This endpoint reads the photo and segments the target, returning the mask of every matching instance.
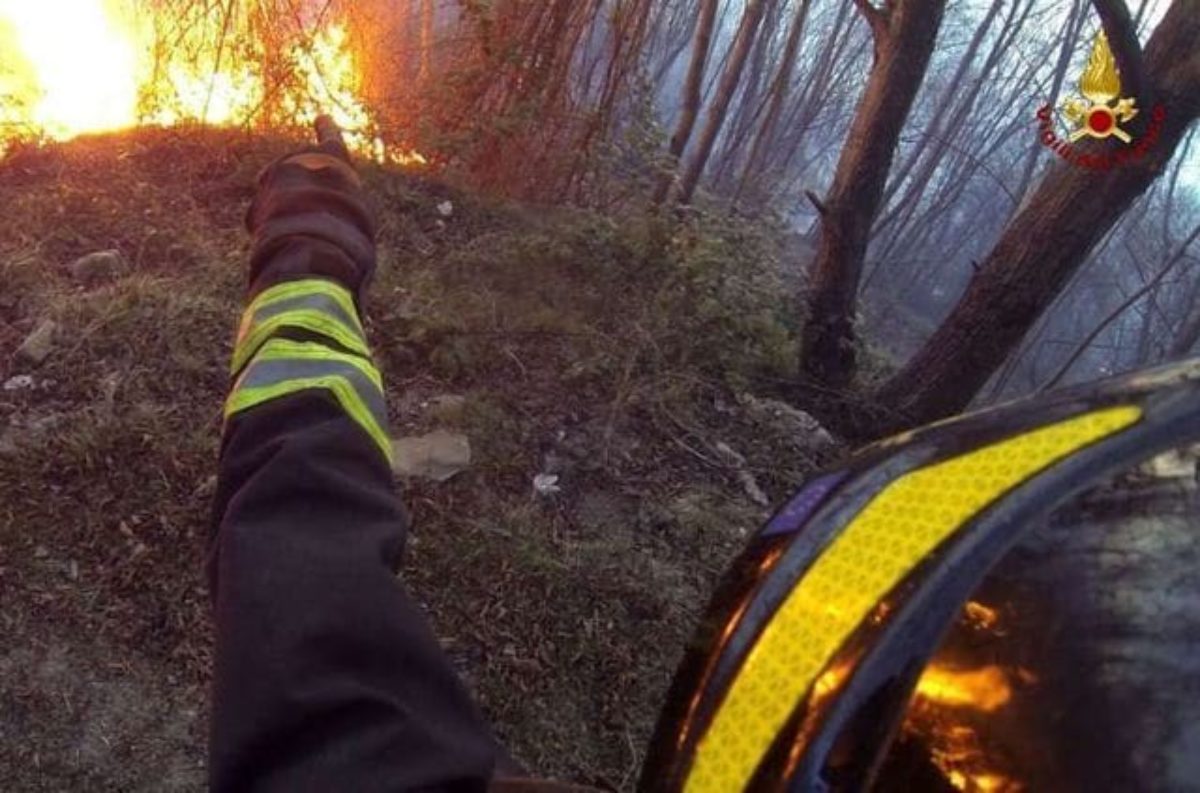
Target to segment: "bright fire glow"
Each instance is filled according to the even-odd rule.
[[[319,29],[295,31],[270,57],[248,12],[235,12],[228,20],[223,13],[205,13],[185,19],[161,20],[144,0],[0,0],[0,154],[5,140],[35,134],[62,141],[86,133],[120,130],[143,124],[172,125],[190,121],[218,125],[280,125],[309,123],[319,113],[329,113],[346,130],[350,146],[375,159],[409,164],[426,162],[415,151],[389,150],[372,134],[373,118],[361,98],[361,78],[345,28],[333,21],[319,22]],[[275,80],[269,85],[263,75],[267,61],[275,65]],[[175,50],[163,50],[168,38]]]
[[[1006,705],[1012,698],[1012,686],[1005,671],[997,666],[988,666],[973,670],[959,670],[935,663],[930,665],[921,677],[905,726],[907,731],[924,735],[933,761],[954,787],[966,793],[1021,793],[1025,788],[1021,783],[996,771],[990,753],[984,748],[980,735],[972,725],[980,714],[993,713]]]
[[[969,601],[964,608],[964,617],[973,629],[980,630],[992,630],[998,627],[999,615],[996,610],[976,601]]]
[[[1038,681],[1033,674],[1020,668],[1008,669],[993,665],[970,669],[934,661],[928,666],[920,679],[905,721],[904,731],[919,736],[928,747],[932,761],[955,788],[966,793],[1022,793],[1026,786],[1018,780],[1000,772],[1004,761],[987,747],[978,728],[1012,700],[1015,682],[1030,686]],[[974,633],[1003,635],[1000,611],[979,602],[971,601],[964,606],[960,625]]]
[[[946,706],[966,707],[991,713],[1003,706],[1011,699],[1012,690],[1005,672],[1000,667],[990,666],[975,670],[961,671],[935,665],[930,666],[923,674],[918,684],[916,696]]]
[[[82,132],[110,130],[130,126],[135,122],[141,69],[139,37],[134,26],[122,23],[111,4],[96,0],[60,0],[52,3],[27,0],[0,0],[0,124],[35,128],[54,138],[65,138]]]

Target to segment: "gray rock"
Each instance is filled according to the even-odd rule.
[[[114,280],[129,269],[127,261],[118,250],[107,250],[93,253],[83,256],[70,265],[69,270],[73,279],[88,287],[97,286]]]
[[[43,363],[49,356],[53,349],[54,341],[57,330],[57,324],[51,320],[44,320],[37,327],[25,340],[18,349],[16,353],[18,358],[36,365]]]
[[[533,488],[536,495],[547,498],[561,493],[563,487],[559,484],[560,478],[557,474],[548,474],[540,473],[533,478]]]
[[[1177,480],[1190,489],[1195,489],[1197,476],[1200,472],[1200,446],[1171,450],[1148,461],[1141,466],[1140,470],[1143,475],[1159,479],[1170,480]]]
[[[458,423],[463,419],[467,403],[466,397],[452,394],[446,394],[433,397],[428,400],[428,409],[430,416],[440,422],[449,424]]]
[[[3,385],[3,390],[7,392],[26,390],[33,388],[35,383],[32,377],[28,375],[17,375],[7,380]]]
[[[741,394],[739,398],[739,402],[750,418],[759,423],[768,426],[778,433],[789,437],[797,447],[810,450],[822,449],[835,444],[833,437],[813,416],[781,401],[765,398],[759,398],[749,394]]]
[[[469,439],[464,435],[438,431],[425,436],[400,438],[393,441],[395,474],[403,477],[424,478],[439,482],[447,481],[468,468],[471,464],[472,456]]]

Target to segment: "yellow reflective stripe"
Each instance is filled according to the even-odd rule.
[[[251,304],[247,313],[252,313],[276,303],[302,297],[317,295],[327,296],[336,301],[355,324],[355,329],[361,333],[363,330],[358,318],[358,314],[352,293],[344,287],[332,281],[321,279],[306,279],[281,283],[268,289],[259,294]]]
[[[1088,445],[1137,423],[1143,413],[1136,407],[1117,407],[1082,415],[904,475],[879,492],[814,563],[758,637],[701,740],[684,788],[690,793],[726,793],[744,790],[787,720],[844,641],[901,580],[960,527],[1006,493],[1040,471]]]
[[[346,349],[369,358],[369,347],[351,293],[341,285],[322,279],[307,279],[279,284],[258,295],[245,312],[239,330],[231,367],[232,374],[240,371],[266,341],[283,328],[300,328],[328,337]],[[286,303],[296,303],[293,308],[286,307]]]
[[[342,378],[335,376],[288,381],[274,386],[257,389],[248,389],[234,393],[227,403],[227,417],[266,403],[304,390],[321,389],[332,392],[343,409],[370,437],[391,465],[393,461],[392,445],[385,431],[376,423],[368,409],[362,403],[353,387]]]
[[[285,339],[275,339],[268,342],[239,378],[226,403],[225,416],[227,420],[238,413],[280,398],[311,389],[323,389],[332,393],[342,408],[367,434],[391,464],[393,451],[386,427],[386,409],[382,388],[382,379],[375,367],[359,357],[332,351],[316,343],[296,342]],[[312,370],[313,363],[323,365],[327,372],[323,374],[292,377],[284,376],[267,378],[272,382],[262,385],[250,385],[264,368],[280,363],[284,372],[288,364],[304,364],[306,370]],[[377,390],[366,398],[345,373],[348,366],[354,376],[361,375],[367,388]]]
[[[346,328],[341,322],[318,310],[312,309],[300,309],[280,314],[261,322],[248,321],[239,337],[231,367],[232,372],[237,373],[273,335],[283,328],[299,328],[311,331],[332,339],[346,349],[363,356],[370,357],[370,351],[365,339]]]

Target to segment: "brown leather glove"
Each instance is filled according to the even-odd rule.
[[[259,190],[247,214],[246,224],[254,240],[250,264],[251,297],[278,283],[302,278],[325,277],[339,282],[358,296],[361,311],[363,296],[376,268],[375,221],[367,207],[360,178],[350,163],[345,147],[340,142],[329,141],[281,159],[266,168],[259,177]]]

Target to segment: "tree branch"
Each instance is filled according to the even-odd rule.
[[[1169,258],[1165,266],[1152,278],[1108,314],[1089,334],[1057,372],[1040,390],[1044,392],[1056,386],[1069,372],[1074,365],[1092,345],[1095,340],[1117,319],[1130,307],[1139,301],[1147,294],[1158,288],[1165,277],[1183,260],[1188,248],[1200,235],[1200,223],[1198,223],[1187,237]]]
[[[804,190],[805,195],[817,210],[822,218],[826,217],[828,214],[828,208],[819,196],[818,197],[812,190]]]
[[[1100,18],[1119,70],[1122,83],[1122,96],[1134,96],[1141,101],[1145,87],[1142,50],[1138,38],[1136,25],[1124,0],[1092,0],[1092,4]]]
[[[872,3],[871,0],[853,0],[854,4],[869,24],[873,34],[877,40],[886,33],[886,12]]]

